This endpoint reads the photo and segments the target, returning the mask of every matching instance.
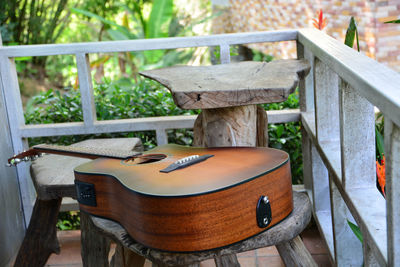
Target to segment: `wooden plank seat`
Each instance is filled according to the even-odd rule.
[[[32,163],[31,168],[31,175],[37,194],[37,195],[30,222],[23,241],[17,256],[14,266],[44,266],[48,259],[51,253],[59,253],[60,250],[56,234],[56,225],[62,199],[66,197],[76,199],[76,195],[73,169],[77,166],[91,160],[87,159],[66,156],[54,155],[45,155]],[[143,147],[139,138],[116,138],[114,139],[92,139],[73,144],[72,146],[87,147],[116,148],[131,149],[137,151],[143,151]],[[82,243],[86,243],[86,238],[98,240],[96,249],[104,251],[109,250],[109,241],[100,236],[92,236],[91,229],[86,229],[85,214],[82,214],[81,219]],[[86,259],[83,259],[84,266],[103,266],[101,265],[89,264]],[[96,263],[101,260],[106,261],[106,259],[98,259]],[[84,250],[88,246],[83,246]],[[88,253],[82,253],[83,256]]]
[[[311,219],[311,204],[306,194],[294,192],[294,208],[292,212],[288,217],[278,224],[270,229],[260,234],[235,244],[209,251],[196,252],[190,253],[177,253],[165,252],[145,247],[131,238],[121,225],[113,221],[102,218],[91,216],[89,222],[92,228],[100,232],[115,241],[117,245],[115,255],[117,255],[112,261],[112,266],[143,266],[146,258],[152,261],[153,267],[160,266],[199,266],[200,262],[208,259],[213,258],[217,267],[224,266],[224,267],[239,266],[239,264],[232,255],[242,252],[275,245],[277,248],[286,266],[317,266],[315,262],[303,244],[299,235],[305,228]],[[87,252],[94,254],[87,257],[99,257],[99,254],[91,250]]]

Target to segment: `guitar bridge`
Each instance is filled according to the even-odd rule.
[[[215,155],[211,155],[208,154],[200,156],[198,155],[192,155],[178,160],[167,167],[161,170],[160,171],[160,172],[167,173],[182,168],[198,163],[207,159],[214,156]]]

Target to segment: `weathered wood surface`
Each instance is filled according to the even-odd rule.
[[[304,77],[308,72],[310,67],[306,60],[277,60],[269,63],[263,62],[253,62],[249,61],[219,65],[203,66],[177,66],[140,72],[141,75],[156,80],[168,88],[172,93],[175,103],[180,107],[184,109],[205,109],[238,106],[244,105],[268,103],[285,101],[290,93],[295,89],[300,79]]]
[[[36,267],[40,267],[44,266],[48,259],[51,253],[59,254],[60,248],[56,234],[56,226],[58,213],[61,202],[61,198],[56,198],[58,199],[46,200],[35,199],[36,201],[33,210],[32,218],[30,222],[23,241],[18,253],[14,266],[15,267],[24,267],[29,266]]]
[[[196,146],[208,147],[225,146],[249,146],[268,147],[268,119],[265,110],[261,107],[254,105],[248,105],[246,106],[230,107],[226,108],[210,109],[206,109],[201,112],[197,118],[194,125],[194,136],[193,145]]]
[[[313,259],[310,253],[308,252],[299,236],[298,236],[293,239],[287,242],[275,245],[286,266],[307,267],[316,267],[318,266]]]
[[[298,236],[307,225],[311,218],[311,206],[308,197],[304,194],[294,192],[294,208],[291,214],[284,220],[272,228],[260,234],[243,241],[237,243],[226,247],[209,251],[196,252],[192,253],[173,253],[160,251],[148,248],[134,241],[118,223],[109,220],[91,216],[92,221],[97,229],[123,246],[128,248],[152,261],[158,263],[162,262],[168,266],[182,266],[200,262],[204,260],[238,253],[263,247],[270,246],[287,242]]]
[[[115,251],[115,253],[112,258],[110,263],[110,267],[141,267],[144,265],[145,261],[145,257],[142,256],[138,254],[127,248],[126,248],[119,244],[117,244]]]
[[[237,258],[235,254],[230,254],[232,255],[226,255],[218,256],[214,257],[214,262],[215,260],[216,267],[240,267],[240,265]]]
[[[194,128],[194,145],[197,146],[211,147],[222,146],[255,146],[257,137],[256,124],[257,126],[257,110],[256,105],[249,105],[247,106],[233,107],[203,110],[196,120]]]
[[[100,235],[93,226],[93,224],[91,220],[87,214],[83,212],[80,213],[81,233],[81,251],[82,261],[83,267],[109,267],[108,255],[110,248],[110,239],[103,235]],[[114,259],[118,262],[124,262],[124,259],[120,258],[121,254],[116,254],[118,255],[114,255]]]

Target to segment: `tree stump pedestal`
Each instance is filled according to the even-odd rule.
[[[139,72],[144,76],[160,82],[170,90],[177,106],[183,109],[203,109],[196,121],[194,128],[194,146],[212,147],[225,146],[268,146],[268,122],[265,110],[255,104],[279,102],[285,101],[297,86],[299,81],[309,72],[310,66],[306,60],[277,60],[269,63],[263,62],[244,62],[218,65],[194,67],[190,66],[179,66]]]

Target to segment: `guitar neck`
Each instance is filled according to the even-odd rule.
[[[40,144],[42,145],[37,145],[32,148],[37,152],[42,153],[59,154],[68,156],[72,156],[85,158],[94,159],[101,157],[121,159],[126,159],[130,157],[136,156],[141,154],[140,152],[136,152],[128,150],[113,149],[93,147],[84,147],[64,146],[54,145]]]
[[[27,161],[32,160],[37,157],[44,153],[57,154],[84,158],[95,159],[100,157],[120,159],[126,159],[139,156],[143,153],[127,150],[113,149],[94,147],[81,147],[52,145],[42,144],[41,145],[37,145],[28,150],[21,153],[13,157],[8,159],[8,166],[14,166],[22,161]]]

